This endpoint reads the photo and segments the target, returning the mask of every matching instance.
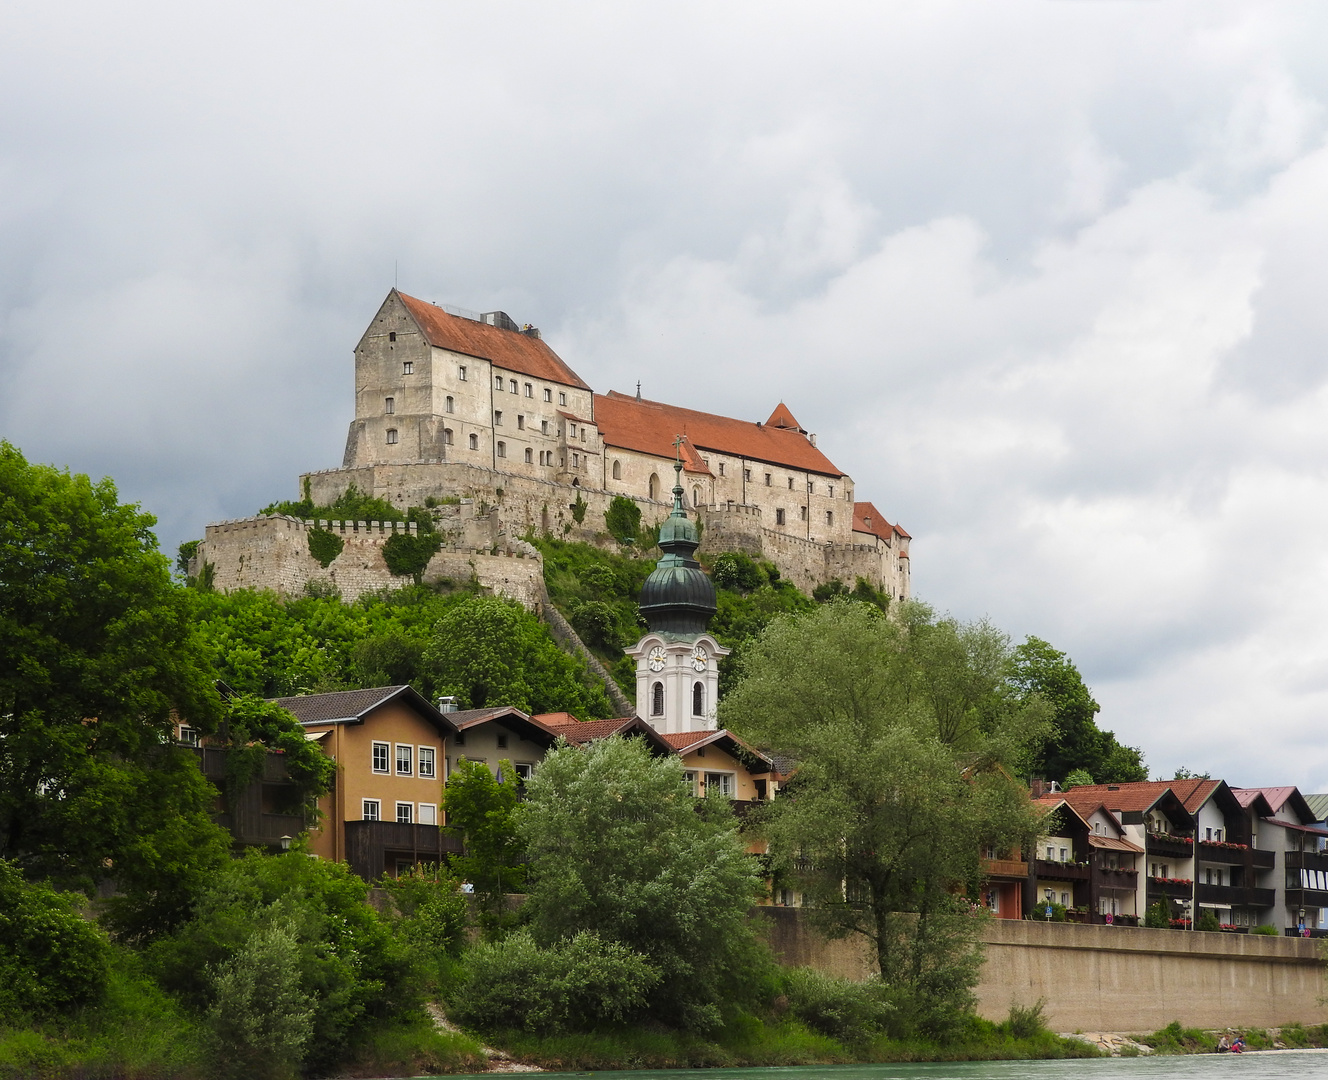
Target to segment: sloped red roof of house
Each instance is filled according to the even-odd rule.
[[[1143,811],[1149,809],[1169,790],[1181,797],[1175,790],[1177,781],[1146,781],[1111,785],[1103,784],[1076,786],[1061,796],[1078,810],[1081,805],[1091,804],[1092,809],[1101,804],[1114,811]]]
[[[451,314],[432,304],[394,290],[432,346],[487,360],[503,368],[547,381],[560,383],[586,390],[592,389],[541,339],[529,334],[504,329]]]
[[[895,532],[895,527],[875,507],[872,502],[855,502],[853,510],[853,531],[872,534],[888,542],[892,542]]]
[[[766,422],[767,426],[779,428],[789,428],[799,430],[803,430],[786,405],[781,400]]]
[[[595,397],[595,420],[606,445],[667,458],[675,457],[674,439],[682,433],[697,450],[719,452],[786,467],[836,477],[844,474],[796,428],[773,426],[730,418],[637,398],[612,391]]]
[[[1248,807],[1258,794],[1262,796],[1275,815],[1289,802],[1293,811],[1305,822],[1317,820],[1314,812],[1298,789],[1293,786],[1277,786],[1271,787],[1233,789],[1233,793],[1243,806]]]
[[[574,719],[570,721],[556,722],[550,719],[543,720],[546,726],[573,743],[584,743],[616,734],[632,725],[634,718],[615,718],[595,721],[578,721]],[[553,714],[566,716],[570,714]]]

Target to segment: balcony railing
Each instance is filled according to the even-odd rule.
[[[1185,859],[1192,857],[1194,852],[1194,846],[1191,838],[1178,836],[1173,834],[1151,833],[1147,835],[1146,848],[1149,855],[1167,856]]]
[[[1087,864],[1038,859],[1035,863],[1035,873],[1037,878],[1042,879],[1069,881],[1088,880],[1091,875],[1091,867]]]
[[[362,821],[345,822],[346,858],[353,871],[367,880],[375,879],[386,870],[388,857],[409,859],[413,861],[430,862],[441,861],[445,855],[462,853],[463,846],[460,840],[437,826],[389,821]]]
[[[1208,841],[1200,840],[1198,846],[1199,858],[1207,863],[1234,865],[1244,865],[1247,853],[1251,850],[1248,845],[1224,842]]]
[[[980,862],[981,870],[984,877],[989,878],[1001,877],[1010,878],[1028,878],[1028,864],[1021,860],[981,858]]]
[[[1096,880],[1100,888],[1133,890],[1137,888],[1138,871],[1134,869],[1116,868],[1103,868],[1096,869]]]
[[[1287,851],[1285,865],[1288,870],[1305,870],[1328,871],[1328,853],[1301,851]]]
[[[1266,908],[1272,907],[1275,902],[1275,890],[1245,886],[1219,885],[1200,882],[1196,888],[1197,902],[1212,904]]]
[[[246,814],[236,815],[229,813],[214,816],[215,823],[231,832],[237,844],[248,846],[268,846],[274,848],[280,846],[283,837],[293,838],[304,832],[307,827],[303,816],[263,813],[256,815]]]
[[[1160,893],[1169,897],[1188,898],[1192,895],[1193,882],[1182,879],[1169,879],[1149,876],[1147,887],[1149,893]]]

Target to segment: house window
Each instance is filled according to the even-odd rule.
[[[745,481],[751,481],[751,470],[747,468],[744,468],[743,471]]]
[[[496,736],[496,744],[498,749],[506,749],[508,745],[508,735],[505,733],[498,733]]]
[[[1060,861],[1063,863],[1067,861],[1067,849],[1063,847],[1059,849]]]
[[[662,682],[655,682],[652,688],[651,711],[652,716],[662,716],[664,713],[664,688]]]
[[[408,802],[396,802],[396,821],[399,823],[410,824],[413,820],[413,804]]]
[[[397,429],[391,428],[386,430],[386,443],[390,445],[394,445],[398,443],[398,433]]]
[[[418,806],[418,823],[422,825],[437,825],[437,815],[436,804],[420,803]]]
[[[184,745],[196,747],[200,744],[198,730],[182,724],[179,728],[178,741]]]
[[[362,802],[362,820],[369,821],[376,821],[380,820],[381,813],[380,808],[380,801],[376,799],[364,799]]]
[[[1205,839],[1208,841],[1212,841],[1213,837],[1213,831],[1211,827],[1206,828],[1206,834]]]
[[[692,797],[697,797],[697,784],[698,774],[694,771],[689,770],[684,772],[684,781]]]
[[[394,343],[397,338],[396,332],[389,332],[389,341]]]
[[[498,441],[496,447],[496,456],[499,458],[506,458],[506,444],[502,441]]]
[[[524,383],[524,396],[528,398],[533,398],[533,385],[530,383]]]
[[[612,467],[612,477],[616,480],[621,480],[622,473],[621,468],[621,461],[615,460]]]
[[[513,394],[518,394],[518,384],[516,379],[510,379],[509,382],[509,391]]]
[[[454,737],[454,745],[461,747],[466,746],[466,735],[464,731],[458,731]]]
[[[502,392],[504,389],[504,379],[500,374],[495,377],[495,390]]]
[[[524,783],[530,780],[533,774],[533,763],[523,763],[519,762],[514,764],[514,768],[519,782]]]
[[[546,402],[552,402],[552,391],[546,387],[543,391],[543,400]]]
[[[385,397],[385,414],[394,414],[395,410],[395,402],[393,397]]]
[[[478,435],[473,433],[469,437],[469,448],[472,450],[478,450],[479,446]]]
[[[494,426],[502,426],[502,410],[495,410],[494,414]]]
[[[734,775],[730,773],[705,773],[706,792],[707,796],[722,796],[730,799],[734,797]]]
[[[410,776],[413,772],[413,747],[409,745],[397,744],[396,749],[396,775],[401,776]]]
[[[448,395],[445,399],[445,412],[450,414],[454,412],[454,398]]]
[[[833,526],[834,522],[834,516],[833,511],[826,511],[826,526]]]
[[[533,463],[533,452],[531,448],[526,448],[524,451],[524,461],[528,464]]]
[[[785,525],[785,510],[779,507],[776,511],[776,525]]]
[[[403,375],[409,375],[413,374],[413,361],[403,361]]]
[[[1214,830],[1214,840],[1219,843],[1223,841],[1223,828],[1218,828]]]
[[[434,779],[436,774],[436,751],[434,747],[420,746],[418,750],[418,777],[425,779]]]
[[[692,694],[692,715],[699,717],[704,715],[705,704],[704,697],[704,685],[700,682],[696,682],[693,687]]]
[[[453,445],[454,435],[453,430],[449,428],[445,428],[443,433],[444,437],[444,445]]]
[[[517,424],[518,430],[525,430],[525,419],[524,414],[518,414],[517,419]]]
[[[1046,849],[1046,861],[1054,861],[1054,848],[1049,845]]]
[[[566,392],[559,392],[558,397],[558,402],[560,406],[566,406],[567,402]]]
[[[389,744],[382,742],[373,742],[372,747],[372,771],[376,773],[385,774],[389,772]]]

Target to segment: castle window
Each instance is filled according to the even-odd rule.
[[[472,450],[479,450],[479,442],[477,434],[472,433],[469,437],[469,448]]]
[[[652,716],[662,716],[664,713],[664,687],[662,682],[655,682],[652,687],[651,710]]]
[[[577,452],[572,455],[573,459],[573,468],[580,468],[580,456]]]
[[[769,473],[765,473],[764,478],[765,486],[769,487],[772,486],[772,475]]]
[[[530,383],[525,383],[524,386],[525,396],[528,398],[533,398],[533,385]]]
[[[648,496],[652,501],[658,498],[660,481],[657,474],[652,473],[649,479],[648,486]]]
[[[393,397],[385,397],[385,414],[393,414],[395,411],[395,401]]]
[[[413,374],[413,361],[403,361],[403,375],[409,375]]]
[[[445,412],[450,414],[454,412],[454,398],[448,395],[445,399]]]
[[[453,445],[453,430],[445,428],[443,434],[444,445]]]
[[[751,481],[751,470],[745,467],[743,471],[745,481]]]
[[[518,414],[517,419],[517,426],[519,430],[525,430],[525,418],[523,414]]]
[[[396,332],[392,331],[394,332],[389,332],[389,342],[395,342],[397,337]]]
[[[622,473],[621,466],[621,462],[618,460],[614,460],[612,468],[612,477],[616,480],[621,480]]]
[[[467,370],[465,366],[459,366],[458,371],[458,381],[466,381],[467,376],[466,375]]]
[[[509,382],[509,391],[514,394],[518,394],[518,384],[516,379],[510,379]]]
[[[809,480],[807,483],[807,490],[808,494],[814,494],[814,482]]]
[[[504,391],[504,379],[500,374],[495,377],[495,390],[500,391]]]
[[[584,425],[583,425],[580,431],[580,439],[582,442],[586,441],[586,429]]]
[[[787,479],[788,490],[793,490],[794,484],[794,480],[790,475]]]
[[[567,402],[567,397],[565,392],[559,392],[558,397],[558,402],[560,406],[566,406]]]
[[[719,470],[719,474],[722,478],[725,474],[725,463],[720,463],[718,467]]]
[[[696,682],[693,687],[692,696],[692,712],[693,716],[699,717],[704,715],[704,685],[700,682]]]
[[[545,436],[549,435],[549,422],[546,420],[541,420],[541,434]]]
[[[833,526],[834,522],[834,516],[833,511],[826,511],[826,522],[827,526]]]
[[[800,519],[806,522],[807,518],[807,506],[799,506],[800,514]]]
[[[575,424],[569,423],[568,428],[569,437],[575,440],[576,434],[576,428]]]
[[[502,441],[498,441],[496,445],[496,456],[499,458],[506,458],[506,444]]]
[[[502,426],[502,410],[494,410],[494,422],[495,426]]]
[[[527,464],[533,463],[533,452],[531,448],[526,448],[524,452],[524,459]]]
[[[693,507],[700,507],[701,503],[701,493],[700,488],[694,488],[692,494],[692,503]]]
[[[828,491],[829,497],[833,498],[834,494],[834,487],[831,483],[828,487]]]
[[[546,387],[543,391],[543,400],[546,402],[552,402],[552,391]]]
[[[781,507],[776,510],[776,524],[781,526],[785,524],[785,511]]]
[[[398,429],[387,429],[386,434],[386,440],[387,444],[392,445],[397,444],[398,440]]]

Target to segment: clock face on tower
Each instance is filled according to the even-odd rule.
[[[693,650],[691,656],[691,661],[693,668],[700,673],[706,669],[708,662],[708,656],[707,652],[703,646],[697,645]]]
[[[665,665],[667,656],[665,648],[659,646],[653,647],[648,655],[648,665],[651,671],[657,672],[662,671]]]

